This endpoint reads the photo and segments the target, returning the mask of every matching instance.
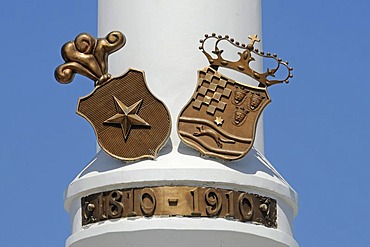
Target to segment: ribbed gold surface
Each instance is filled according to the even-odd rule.
[[[107,83],[98,87],[89,95],[80,99],[77,113],[81,115],[91,123],[95,131],[100,146],[109,154],[116,158],[124,160],[134,160],[146,157],[150,158],[154,158],[159,150],[165,143],[169,135],[171,126],[169,113],[164,104],[152,95],[146,85],[144,75],[142,71],[130,69],[127,73],[120,77],[114,78]],[[133,125],[126,140],[125,140],[121,126],[117,125],[105,124],[104,121],[114,116],[117,112],[113,95],[127,106],[131,106],[142,99],[142,104],[137,114],[139,116],[147,122],[150,126],[137,126]]]

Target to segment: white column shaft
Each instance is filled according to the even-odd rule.
[[[103,37],[112,30],[119,30],[127,36],[127,45],[116,54],[111,55],[109,71],[115,76],[121,74],[130,67],[145,70],[148,84],[152,92],[168,106],[172,117],[172,128],[171,139],[175,151],[180,141],[176,133],[177,129],[176,125],[178,114],[187,103],[195,89],[197,78],[197,71],[207,66],[209,62],[199,49],[199,41],[205,34],[214,32],[221,35],[228,34],[243,43],[249,43],[248,35],[255,34],[261,36],[261,0],[255,0],[180,0],[161,0],[157,1],[137,0],[101,0],[99,4],[98,36]],[[264,150],[262,119],[261,117],[254,145],[262,154]],[[246,76],[232,74],[241,82],[252,82]],[[257,70],[261,70],[262,63],[259,59],[254,65]],[[232,58],[237,58],[236,50]],[[262,44],[257,44],[258,48]]]

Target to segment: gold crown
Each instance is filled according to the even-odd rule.
[[[217,69],[219,66],[227,68],[232,69],[245,74],[253,78],[259,82],[261,87],[267,87],[279,83],[288,83],[290,78],[294,77],[291,72],[293,68],[288,66],[288,62],[283,62],[281,58],[277,58],[276,54],[271,55],[269,52],[265,54],[264,52],[254,48],[255,42],[260,42],[260,39],[257,38],[257,35],[249,36],[247,37],[251,40],[248,45],[244,44],[241,44],[228,36],[228,35],[223,36],[212,33],[212,35],[206,34],[204,39],[200,40],[201,45],[199,48],[207,58],[211,66]],[[245,50],[242,52],[238,52],[241,58],[237,61],[231,61],[227,60],[222,57],[223,50],[219,49],[218,45],[219,45],[221,41],[226,41],[232,45],[236,47]],[[277,64],[276,67],[271,69],[267,68],[267,72],[260,73],[254,70],[250,66],[250,62],[255,61],[254,55],[275,60]],[[206,51],[204,45],[208,39],[216,39],[212,53],[218,57],[214,58]],[[275,75],[280,68],[280,66],[284,66],[287,70],[287,76],[281,80],[277,79],[271,79],[268,77],[275,77]]]
[[[62,47],[61,52],[65,63],[57,67],[55,71],[55,77],[57,81],[64,84],[69,83],[73,80],[76,73],[81,74],[91,79],[95,82],[95,86],[100,85],[110,79],[111,75],[108,72],[108,55],[123,47],[126,42],[125,36],[120,31],[113,31],[104,38],[96,39],[89,34],[85,33],[82,33],[77,36],[74,41],[69,41]]]

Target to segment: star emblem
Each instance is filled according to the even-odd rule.
[[[223,124],[224,119],[221,119],[223,118],[219,116],[217,117],[216,118],[214,121],[216,124],[218,126]]]
[[[123,132],[124,138],[126,141],[132,126],[145,126],[150,127],[150,125],[143,119],[139,116],[137,114],[141,106],[143,100],[142,99],[132,105],[128,107],[122,102],[114,96],[113,96],[116,109],[117,113],[115,115],[104,121],[104,123],[108,124],[119,125],[121,126]]]

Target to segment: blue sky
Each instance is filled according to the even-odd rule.
[[[366,157],[369,146],[370,134],[369,128],[370,84],[366,73],[369,69],[370,2],[365,0],[347,1],[342,0],[282,1],[265,1],[263,3],[263,44],[266,51],[277,52],[294,67],[294,77],[289,85],[272,86],[269,91],[273,101],[265,111],[265,142],[266,156],[299,194],[299,213],[295,221],[295,237],[301,246],[368,246],[365,242],[370,232],[368,223],[370,215],[367,211],[370,203],[369,185],[370,167]],[[63,190],[95,153],[95,137],[92,129],[86,121],[75,114],[77,99],[92,90],[92,83],[80,77],[78,81],[67,86],[57,83],[53,76],[54,69],[61,63],[60,48],[65,42],[74,38],[78,33],[87,32],[95,36],[97,27],[97,2],[92,0],[32,1],[5,1],[0,8],[1,43],[0,50],[1,92],[0,103],[1,107],[0,180],[0,191],[3,196],[0,205],[1,216],[0,227],[1,246],[62,246],[70,233],[69,217],[63,208]]]

